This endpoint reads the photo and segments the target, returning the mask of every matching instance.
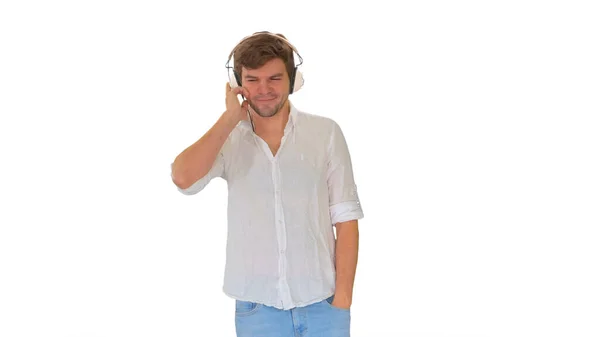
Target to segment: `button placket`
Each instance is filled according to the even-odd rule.
[[[273,158],[272,163],[274,200],[275,208],[275,217],[279,250],[279,289],[282,300],[285,303],[290,303],[291,299],[289,291],[289,287],[285,278],[287,263],[285,255],[286,249],[286,237],[285,222],[283,216],[283,211],[281,199],[281,193],[280,172],[277,158]]]

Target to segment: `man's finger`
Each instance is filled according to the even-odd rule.
[[[242,87],[236,87],[234,89],[233,87],[232,93],[233,91],[236,95],[239,94],[244,94],[244,88]]]

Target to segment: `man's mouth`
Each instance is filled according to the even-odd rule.
[[[266,102],[271,101],[277,98],[275,97],[272,97],[268,98],[262,98],[256,99],[257,101],[262,102]]]

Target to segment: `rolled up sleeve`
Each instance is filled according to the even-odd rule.
[[[328,164],[327,179],[329,195],[329,208],[332,225],[334,226],[338,223],[346,221],[362,219],[364,216],[357,189],[355,182],[349,149],[346,140],[340,127],[335,121],[333,123],[328,151]]]

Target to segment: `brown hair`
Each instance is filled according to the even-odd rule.
[[[242,66],[248,69],[256,69],[261,67],[266,63],[274,58],[278,58],[282,59],[286,67],[290,81],[292,81],[295,65],[292,48],[280,39],[270,35],[260,33],[270,33],[265,31],[255,33],[237,46],[233,55],[234,66],[234,70],[240,77],[241,82]],[[280,37],[287,40],[283,34],[274,34]],[[294,85],[293,82],[289,84]]]

